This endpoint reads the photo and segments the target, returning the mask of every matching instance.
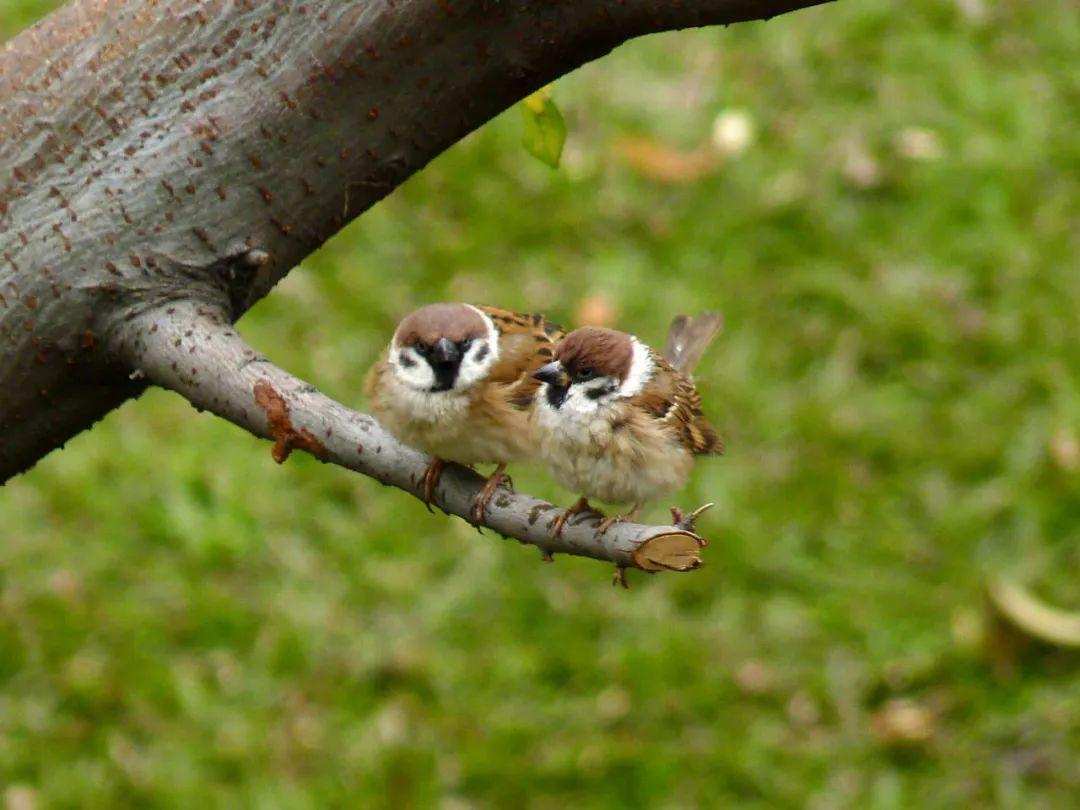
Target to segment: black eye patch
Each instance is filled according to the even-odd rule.
[[[602,386],[592,389],[585,390],[586,397],[592,400],[598,400],[605,395],[614,391],[616,387],[612,384]]]
[[[411,368],[416,365],[416,361],[411,358],[406,351],[401,351],[399,354],[399,361],[401,366],[405,368]]]
[[[480,348],[476,354],[476,361],[478,362],[483,361],[487,357],[490,352],[489,348],[487,344],[483,344]]]
[[[555,385],[547,385],[546,397],[549,404],[556,409],[560,408],[567,396],[568,389],[559,387]]]
[[[576,370],[573,375],[573,379],[577,382],[585,382],[593,379],[598,376],[597,372],[592,368],[587,366]]]

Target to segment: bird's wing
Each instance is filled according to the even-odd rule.
[[[701,398],[692,381],[684,374],[663,358],[653,353],[655,373],[642,390],[629,401],[659,423],[679,443],[694,455],[723,453],[723,444],[717,432],[704,416],[701,406]]]
[[[555,345],[564,335],[563,330],[537,313],[522,313],[491,307],[478,307],[491,318],[499,334],[499,357],[487,378],[492,381],[513,386],[511,396],[514,404],[527,408],[540,383],[532,377],[533,372],[553,359]]]

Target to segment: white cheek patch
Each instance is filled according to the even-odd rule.
[[[631,337],[633,349],[633,354],[630,369],[625,380],[619,388],[618,397],[627,398],[637,395],[644,387],[652,377],[654,372],[654,364],[648,347],[635,337]]]
[[[462,359],[454,386],[454,390],[464,390],[474,385],[485,378],[499,358],[499,334],[492,319],[480,309],[467,304],[484,322],[487,333],[486,338],[474,340],[468,351]]]
[[[651,379],[656,369],[648,346],[632,337],[633,352],[631,366],[625,381],[620,384],[615,377],[606,376],[580,383],[575,383],[570,386],[562,403],[556,410],[547,399],[549,384],[543,384],[537,399],[547,422],[555,423],[558,418],[577,419],[593,416],[612,406],[616,401],[636,396]]]
[[[565,398],[558,411],[566,417],[571,418],[593,415],[614,403],[620,396],[617,379],[605,376],[584,382],[571,384]],[[542,398],[544,404],[550,407],[546,397],[548,385],[545,383]]]
[[[412,346],[402,348],[392,343],[388,359],[396,375],[405,385],[416,390],[428,391],[435,385],[435,375],[428,362]]]
[[[454,388],[459,390],[468,388],[486,377],[497,357],[497,346],[493,349],[488,339],[475,340],[460,363],[457,377],[454,384]]]

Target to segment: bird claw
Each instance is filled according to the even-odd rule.
[[[470,514],[472,521],[478,527],[484,520],[486,510],[500,485],[506,484],[508,487],[512,487],[512,479],[500,469],[497,469],[488,479],[474,501]]]
[[[551,525],[552,536],[556,538],[561,538],[567,521],[573,514],[569,509],[560,513],[554,520]]]
[[[631,510],[627,513],[606,518],[600,522],[596,530],[598,536],[604,534],[611,529],[611,527],[619,523],[633,521],[637,519],[642,508],[642,504],[635,504]]]
[[[589,512],[602,516],[602,513],[595,509],[590,505],[585,497],[582,497],[573,505],[561,513],[554,519],[550,525],[553,537],[557,538],[561,538],[566,525],[570,518],[577,514],[584,512]]]
[[[440,458],[433,458],[426,469],[422,481],[423,485],[422,490],[422,499],[429,512],[433,512],[431,505],[434,499],[435,491],[441,478],[442,473],[447,463]]]
[[[615,515],[617,516],[606,517],[600,522],[596,528],[596,535],[604,535],[615,525],[619,523],[624,522],[628,519],[626,515]]]

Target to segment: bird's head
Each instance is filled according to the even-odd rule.
[[[485,378],[498,358],[498,334],[492,320],[481,310],[468,304],[440,303],[422,307],[405,317],[398,326],[391,343],[388,358],[393,371],[400,381],[411,389],[427,393],[463,392]]]
[[[546,406],[563,412],[593,413],[611,405],[617,400],[633,396],[640,391],[652,373],[652,361],[648,348],[631,335],[611,329],[596,327],[582,327],[568,334],[555,349],[553,361],[537,370],[533,376],[544,384],[540,401]]]

